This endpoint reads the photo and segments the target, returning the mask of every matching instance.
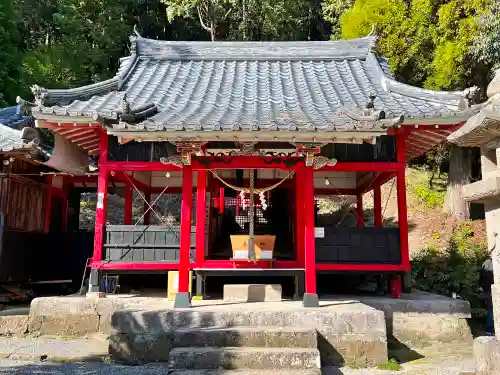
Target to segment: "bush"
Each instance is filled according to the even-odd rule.
[[[419,201],[423,203],[427,208],[433,208],[442,207],[444,203],[445,197],[445,193],[446,192],[432,189],[422,184],[418,184],[420,185],[415,186],[414,191],[415,196],[417,197]]]
[[[435,249],[430,247],[419,252],[412,261],[412,268],[413,284],[418,290],[449,296],[456,292],[458,298],[470,301],[473,317],[483,317],[486,313],[478,287],[479,274],[482,264],[488,257],[487,251],[484,245],[473,242],[471,229],[469,225],[463,224],[455,230],[446,248],[442,250]]]

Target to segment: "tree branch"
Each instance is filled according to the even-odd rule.
[[[206,26],[206,25],[203,20],[201,11],[200,6],[197,6],[197,11],[199,16],[199,20],[202,27],[203,28],[207,31],[211,32],[213,30],[210,27]]]

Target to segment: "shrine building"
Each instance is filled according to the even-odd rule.
[[[90,277],[90,291],[98,291],[103,275],[124,272],[138,273],[180,271],[174,307],[190,307],[190,273],[204,278],[237,274],[293,276],[296,280],[296,294],[301,296],[305,307],[318,306],[317,274],[323,272],[375,272],[390,275],[397,290],[410,268],[405,177],[406,163],[431,149],[464,124],[475,113],[468,100],[472,90],[456,92],[431,91],[397,82],[391,74],[385,61],[375,54],[376,37],[335,41],[307,42],[176,42],[152,40],[133,35],[129,56],[121,59],[118,71],[113,78],[83,87],[68,89],[47,89],[34,86],[35,102],[32,111],[37,127],[53,130],[55,134],[55,152],[60,160],[58,169],[68,172],[67,180],[84,181],[92,165],[98,168],[95,235]],[[355,224],[344,224],[339,217],[320,217],[315,206],[315,196],[353,196],[357,204]],[[398,214],[397,227],[383,225],[381,185],[396,180]],[[181,193],[181,223],[176,223],[158,214],[156,208],[161,196]],[[122,224],[106,224],[107,202],[109,189],[119,190],[126,200]],[[368,192],[373,196],[374,225],[365,223],[363,199]],[[139,221],[132,218],[132,198],[134,194],[144,200],[145,209]]]

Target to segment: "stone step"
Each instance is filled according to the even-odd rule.
[[[240,348],[228,347],[222,348],[206,347],[202,348],[198,347],[184,347],[182,348],[174,348],[170,353],[170,358],[169,367],[172,369],[207,369],[205,370],[227,369],[231,370],[236,369],[320,369],[320,357],[318,349],[304,348]]]
[[[241,370],[175,370],[170,372],[169,375],[321,375],[321,369],[294,370],[289,369],[285,370],[280,370],[276,369],[272,370],[265,370],[259,369],[255,370],[245,369]]]
[[[210,327],[206,328],[198,328],[177,330],[174,334],[174,347],[261,347],[292,348],[317,348],[317,334],[316,330],[312,328],[290,327]]]

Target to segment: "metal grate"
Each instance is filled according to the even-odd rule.
[[[225,198],[224,204],[224,208],[225,214],[234,217],[237,224],[243,230],[248,229],[249,223],[249,199],[246,200],[244,209],[242,199],[238,197],[239,198]],[[254,220],[255,218],[256,231],[269,227],[272,223],[270,221],[266,216],[264,211],[261,207],[260,203],[256,203],[255,206]],[[273,204],[269,201],[267,204],[267,210],[271,210]]]

